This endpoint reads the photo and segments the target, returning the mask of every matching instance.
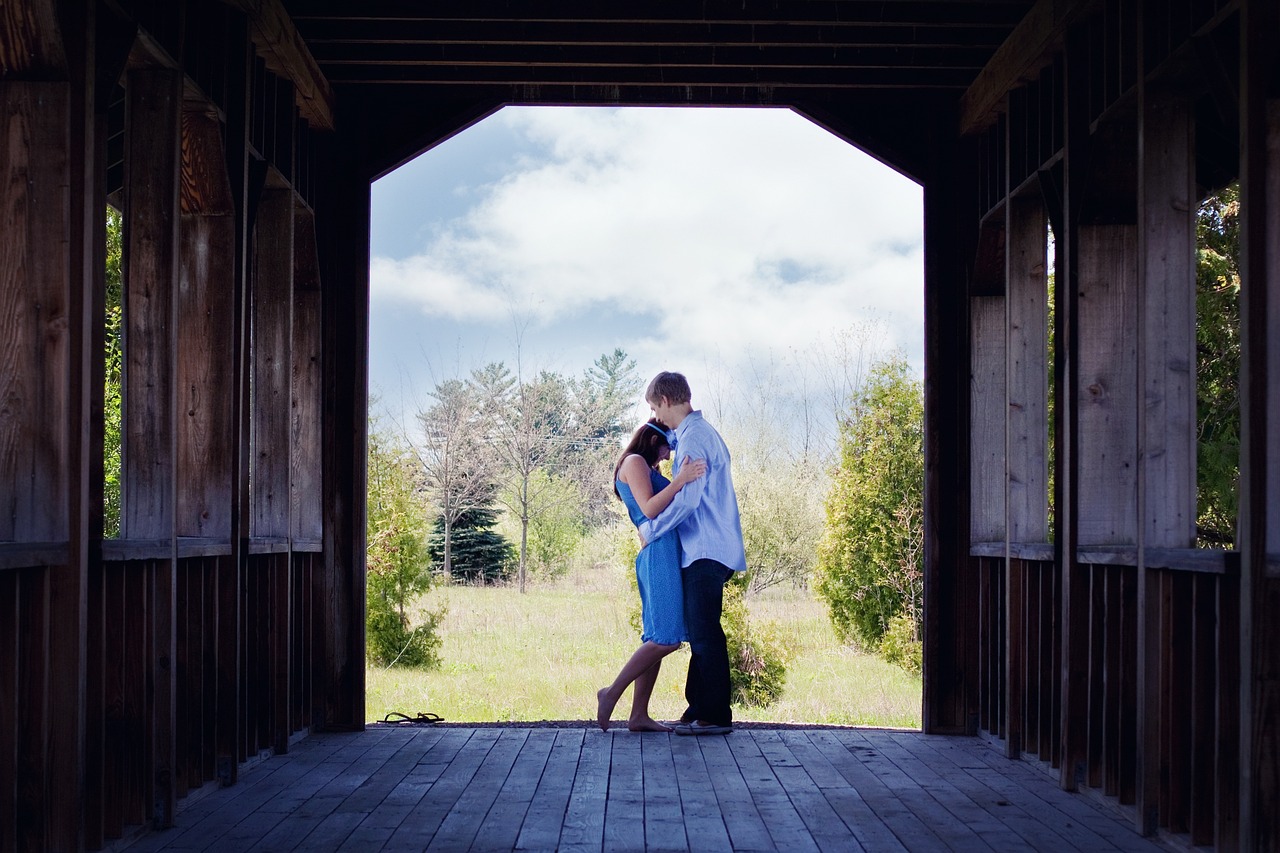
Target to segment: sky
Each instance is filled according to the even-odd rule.
[[[922,194],[918,185],[788,109],[508,107],[433,148],[375,183],[372,191],[370,385],[380,411],[404,423],[424,404],[433,385],[496,360],[527,376],[546,369],[578,377],[602,354],[621,347],[633,358],[644,381],[660,370],[677,370],[689,377],[697,409],[713,398],[744,403],[820,368],[814,352],[834,353],[848,336],[874,336],[880,349],[900,349],[919,374],[923,360]]]

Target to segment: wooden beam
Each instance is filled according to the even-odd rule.
[[[231,534],[234,434],[231,419],[231,402],[236,390],[232,356],[234,295],[235,212],[222,144],[222,126],[216,117],[200,111],[184,110],[182,117],[181,206],[178,312],[180,340],[176,377],[179,412],[177,438],[178,477],[183,486],[177,495],[176,526],[178,536],[210,538],[229,543]]]
[[[294,245],[294,290],[291,464],[291,537],[301,542],[319,544],[323,536],[323,474],[322,415],[323,396],[322,373],[322,308],[314,213],[300,206],[295,208]]]
[[[1007,231],[1008,385],[1008,517],[1009,541],[1016,543],[1048,542],[1047,517],[1047,440],[1048,360],[1047,339],[1047,226],[1044,205],[1036,193],[1010,198],[1007,211]]]
[[[1006,539],[1005,517],[1005,488],[1006,462],[1003,438],[1007,408],[1005,397],[1006,370],[1005,301],[1003,296],[975,296],[970,299],[970,356],[972,361],[970,386],[972,426],[970,432],[970,538],[972,542],[1002,542]]]
[[[1194,105],[1188,96],[1144,87],[1139,177],[1140,246],[1138,258],[1140,290],[1138,336],[1141,348],[1141,463],[1144,547],[1192,548],[1195,540],[1196,494],[1195,437],[1196,433],[1195,324],[1196,188],[1195,184]]]
[[[1078,282],[1079,306],[1079,379],[1070,392],[1078,398],[1081,455],[1077,462],[1080,509],[1078,525],[1080,545],[1131,545],[1137,543],[1137,450],[1137,339],[1132,333],[1137,321],[1137,282],[1136,229],[1127,225],[1092,225],[1079,227]]]
[[[975,733],[979,713],[978,586],[974,561],[969,558],[969,400],[967,377],[969,366],[969,301],[965,283],[967,258],[971,257],[977,229],[966,214],[973,209],[968,184],[959,177],[970,173],[973,151],[958,140],[946,137],[954,117],[944,112],[932,117],[937,121],[934,138],[948,141],[938,146],[924,191],[925,233],[925,439],[924,574],[925,594],[923,727],[927,733]]]
[[[316,709],[315,724],[322,728],[363,729],[365,717],[364,674],[365,551],[365,514],[368,392],[365,365],[368,352],[368,285],[370,185],[353,136],[326,141],[320,157],[327,192],[320,196],[316,219],[323,296],[322,301],[323,323],[322,358],[326,392],[323,411],[324,471],[324,571],[323,600],[316,605],[322,614],[323,656],[318,673],[315,694],[323,704]]]
[[[1040,0],[1015,28],[961,97],[959,129],[962,135],[974,133],[994,121],[995,115],[1004,104],[1009,91],[1034,79],[1040,70],[1052,60],[1052,55],[1062,48],[1069,27],[1099,5],[1100,0]]]
[[[252,290],[253,380],[251,534],[253,538],[287,537],[290,532],[290,384],[292,369],[292,321],[294,250],[294,195],[291,189],[269,189],[264,191],[255,226],[255,273]]]
[[[1280,767],[1280,580],[1268,564],[1268,556],[1280,550],[1280,461],[1276,449],[1280,418],[1280,357],[1274,336],[1280,328],[1280,199],[1280,101],[1271,96],[1276,71],[1274,46],[1269,37],[1280,24],[1280,11],[1271,0],[1241,0],[1241,44],[1240,86],[1241,200],[1241,441],[1238,537],[1241,563],[1240,614],[1241,663],[1240,754],[1240,846],[1244,849],[1272,849],[1280,838]]]
[[[124,266],[125,290],[125,346],[122,531],[123,537],[168,540],[170,556],[153,562],[146,597],[150,603],[149,662],[151,818],[156,827],[172,826],[175,811],[174,764],[176,753],[175,661],[176,553],[175,522],[177,484],[175,451],[177,431],[176,380],[180,143],[182,73],[169,69],[136,69],[128,73],[127,90]]]
[[[0,76],[10,79],[46,79],[66,72],[66,57],[58,24],[58,3],[53,0],[19,0],[15,3],[8,3],[0,17]]]
[[[280,0],[223,0],[246,13],[250,23],[250,35],[253,43],[271,71],[291,81],[294,85],[297,106],[301,114],[314,129],[334,130],[334,95],[329,82],[319,68],[307,45]]]
[[[70,354],[68,332],[68,258],[63,248],[68,229],[68,97],[66,83],[0,82],[0,198],[4,198],[0,245],[0,390],[4,412],[0,423],[0,541],[65,542],[67,534],[67,373]]]

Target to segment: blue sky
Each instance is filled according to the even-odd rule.
[[[789,110],[507,108],[418,157],[373,185],[370,384],[384,409],[401,418],[417,409],[435,383],[497,360],[528,374],[544,368],[578,376],[602,353],[621,347],[634,358],[644,379],[661,369],[681,370],[690,378],[698,407],[710,398],[750,400],[781,380],[818,369],[810,355],[873,323],[877,346],[901,348],[918,371],[922,363],[922,208],[918,186]]]

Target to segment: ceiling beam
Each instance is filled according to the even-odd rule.
[[[706,0],[697,4],[681,0],[648,0],[644,4],[602,3],[597,0],[560,0],[554,3],[527,4],[498,0],[365,0],[355,10],[350,0],[286,0],[293,19],[299,22],[324,19],[351,20],[487,21],[553,21],[562,23],[611,22],[637,23],[707,21],[853,24],[929,24],[937,18],[940,4],[935,0],[731,0]],[[953,0],[945,4],[947,22],[956,26],[993,24],[1011,26],[1022,17],[1026,0]]]
[[[1039,0],[1011,33],[961,98],[959,122],[961,135],[973,133],[989,125],[1005,103],[1008,92],[1034,79],[1040,70],[1051,61],[1053,53],[1063,45],[1068,27],[1089,13],[1101,0]]]
[[[250,35],[258,53],[272,72],[291,81],[294,85],[296,103],[300,113],[312,127],[330,130],[334,128],[334,96],[331,87],[285,9],[282,0],[222,0],[229,5],[246,13],[250,24]]]
[[[973,79],[974,71],[969,69],[899,68],[831,68],[809,67],[783,69],[755,67],[742,68],[710,66],[622,66],[538,67],[491,65],[417,65],[326,65],[326,73],[334,84],[355,83],[534,86],[567,84],[594,86],[672,86],[789,87],[839,89],[943,89],[964,90]]]
[[[298,24],[312,48],[329,43],[348,44],[445,44],[617,46],[669,45],[675,47],[713,44],[726,47],[889,47],[908,46],[928,48],[960,47],[990,51],[1003,43],[1010,27],[997,25],[956,27],[943,24],[780,24],[697,21],[658,23],[575,22],[571,29],[559,21],[514,22],[506,21],[446,20],[440,21],[305,19]]]
[[[878,68],[963,69],[974,75],[982,68],[990,52],[972,48],[931,49],[912,47],[868,48],[779,48],[700,46],[575,46],[571,49],[555,45],[496,46],[492,45],[324,45],[315,45],[314,54],[321,66],[355,65],[561,67],[597,66],[603,68],[657,66],[668,68],[711,66],[726,68],[820,68],[825,69]]]

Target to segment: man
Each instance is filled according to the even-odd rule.
[[[671,442],[676,470],[687,459],[705,459],[707,474],[686,484],[659,517],[640,524],[640,534],[647,543],[674,528],[679,532],[685,617],[691,655],[685,691],[688,707],[675,731],[682,735],[725,734],[732,732],[730,701],[730,669],[726,640],[721,624],[724,585],[734,572],[747,570],[738,506],[730,472],[730,453],[717,431],[691,405],[691,391],[684,375],[665,371],[653,378],[644,395],[656,419],[675,433]]]

